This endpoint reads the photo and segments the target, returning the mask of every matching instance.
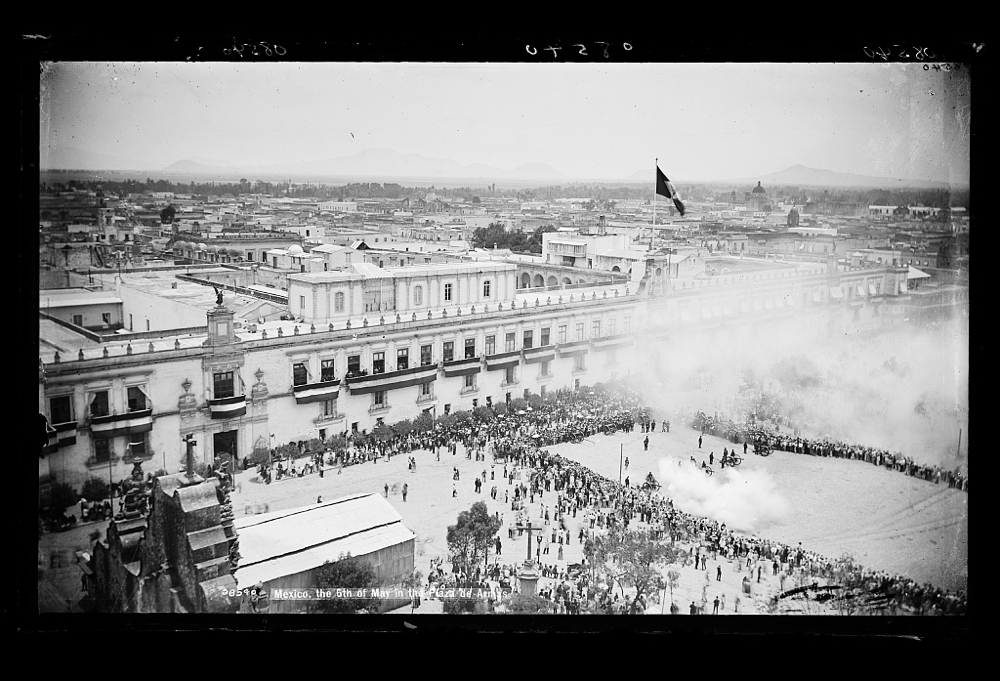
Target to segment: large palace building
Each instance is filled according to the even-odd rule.
[[[90,477],[124,479],[138,460],[148,472],[162,468],[172,474],[184,469],[185,437],[196,441],[199,460],[207,464],[219,456],[241,459],[255,450],[415,418],[425,411],[435,416],[564,388],[579,388],[641,371],[641,357],[668,351],[679,336],[765,337],[792,331],[819,336],[854,332],[902,322],[908,300],[906,267],[803,263],[745,258],[708,258],[702,273],[678,279],[666,253],[647,253],[642,280],[517,288],[518,264],[497,261],[430,264],[384,269],[363,262],[344,270],[288,275],[286,320],[273,315],[281,300],[216,290],[194,281],[185,271],[119,275],[112,298],[123,301],[111,320],[126,319],[125,328],[102,334],[40,309],[39,409],[46,421],[50,441],[40,462],[40,484],[54,479],[78,487]]]

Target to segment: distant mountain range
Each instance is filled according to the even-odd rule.
[[[229,161],[194,157],[179,160],[158,170],[145,168],[143,164],[130,159],[61,146],[41,149],[40,167],[44,169],[137,171],[201,177],[224,182],[245,178],[251,181],[303,177],[348,179],[352,181],[394,181],[403,183],[415,180],[444,183],[465,182],[506,182],[520,184],[531,182],[560,183],[588,181],[582,178],[572,178],[544,163],[524,163],[510,171],[483,164],[464,165],[449,159],[399,153],[389,149],[368,149],[352,155],[316,160],[276,164],[240,166]],[[804,187],[927,188],[946,187],[949,183],[865,176],[807,167],[799,164],[783,170],[755,177],[701,182],[706,184],[754,185],[758,182],[767,185],[788,185]],[[654,168],[648,168],[621,179],[606,178],[589,181],[654,184]],[[696,180],[671,176],[675,184],[700,182]]]
[[[787,185],[803,187],[851,187],[874,188],[928,188],[947,187],[949,183],[893,178],[873,177],[813,168],[798,164],[786,169],[760,176],[725,180],[698,180],[683,178],[670,178],[677,184],[683,183],[739,185],[748,185],[755,186],[759,182],[763,185]],[[655,171],[650,169],[633,173],[626,181],[638,183],[647,182],[652,185],[654,181]]]

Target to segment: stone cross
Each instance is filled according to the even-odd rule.
[[[533,528],[531,522],[529,521],[525,531],[528,535],[527,540],[527,560],[530,561],[531,559],[531,553],[532,549],[531,544],[531,537],[533,531],[541,532],[541,528]]]

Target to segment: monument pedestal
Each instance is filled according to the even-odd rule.
[[[541,576],[541,572],[538,570],[533,561],[527,559],[517,574],[520,585],[520,594],[523,596],[532,596],[537,594],[537,583]]]

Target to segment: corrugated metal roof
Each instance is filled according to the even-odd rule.
[[[235,576],[238,584],[248,586],[261,582],[265,582],[317,568],[327,562],[335,562],[342,555],[362,556],[413,539],[415,534],[399,522],[388,526],[371,529],[340,539],[330,541],[293,554],[277,557],[252,564],[243,559]],[[240,551],[243,555],[247,542],[240,532]]]
[[[291,574],[323,564],[323,560],[334,559],[342,552],[350,552],[355,556],[362,547],[365,553],[375,550],[371,546],[381,548],[415,536],[402,523],[402,516],[378,493],[353,496],[307,507],[240,518],[234,521],[240,540],[241,564],[240,573],[256,564],[284,565],[277,574]],[[290,566],[300,566],[297,556],[314,555],[308,561],[319,561],[309,566],[291,570]]]

